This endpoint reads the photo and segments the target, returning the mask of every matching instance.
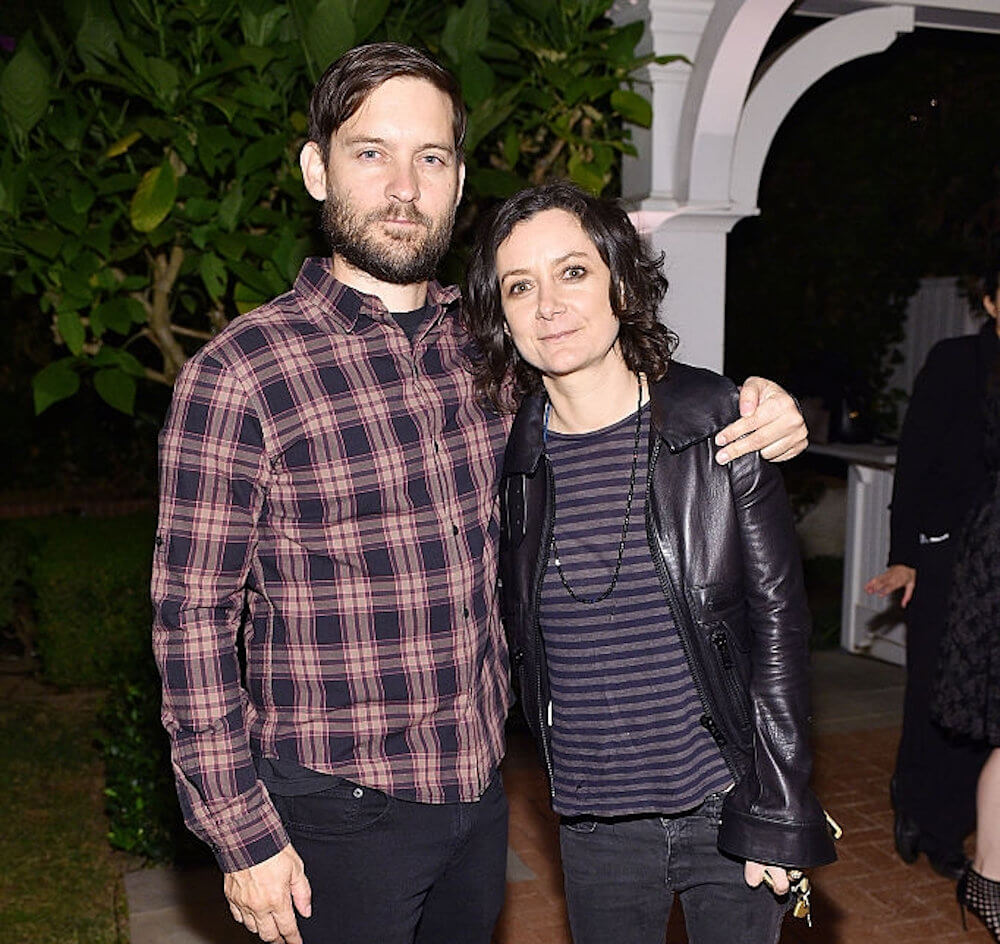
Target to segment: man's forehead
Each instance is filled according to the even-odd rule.
[[[351,116],[345,120],[338,131],[342,133],[355,134],[360,126],[375,122],[388,120],[406,128],[420,124],[424,126],[430,121],[438,123],[452,134],[453,108],[449,95],[427,80],[415,77],[393,77],[383,82],[368,93]]]

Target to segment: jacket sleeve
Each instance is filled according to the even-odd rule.
[[[889,565],[900,564],[917,567],[923,503],[927,500],[933,466],[940,453],[941,445],[947,438],[948,427],[951,422],[952,397],[948,382],[949,370],[947,348],[939,344],[932,349],[917,376],[902,427],[898,449],[891,504]],[[970,358],[969,371],[973,365]]]
[[[793,520],[779,471],[754,453],[730,463],[729,474],[742,545],[746,609],[751,649],[750,707],[752,732],[752,762],[748,772],[726,797],[718,846],[726,852],[745,859],[787,867],[809,867],[829,863],[836,858],[823,810],[809,787],[812,761],[809,739],[808,644],[810,622]]]
[[[265,788],[258,780],[248,739],[248,712],[252,711],[241,686],[236,641],[242,613],[244,591],[256,541],[256,523],[265,494],[268,470],[260,424],[240,385],[220,362],[202,355],[189,362],[178,378],[170,412],[160,438],[160,506],[151,589],[154,608],[153,647],[163,684],[162,719],[169,736],[178,794],[188,827],[212,848],[223,871],[243,869],[273,856],[289,841]]]

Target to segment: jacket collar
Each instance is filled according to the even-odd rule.
[[[650,387],[652,428],[672,452],[678,452],[710,436],[738,416],[737,396],[734,390],[732,398],[719,397],[720,379],[714,372],[671,361],[666,376]],[[527,396],[522,402],[512,426],[505,453],[504,470],[506,475],[534,474],[544,452],[544,415],[547,398],[544,393]]]

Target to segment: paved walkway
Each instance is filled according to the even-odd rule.
[[[887,786],[894,758],[902,704],[903,674],[900,668],[838,651],[814,654],[815,787],[824,804],[845,828],[845,838],[838,844],[839,862],[813,873],[813,929],[788,917],[781,944],[988,944],[989,936],[973,918],[968,934],[962,931],[952,884],[934,874],[923,860],[906,867],[893,853]],[[561,889],[555,819],[549,808],[546,785],[525,734],[513,734],[503,769],[511,806],[507,901],[494,940],[495,944],[570,944]],[[221,895],[219,875],[213,872],[181,873],[157,868],[133,873],[126,877],[132,944],[250,944],[254,939],[232,922]],[[667,932],[667,944],[686,944],[682,918],[676,906]]]

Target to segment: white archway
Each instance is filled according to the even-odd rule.
[[[662,317],[681,335],[680,358],[721,371],[723,365],[726,251],[727,234],[739,219],[758,213],[756,203],[761,171],[777,130],[793,105],[812,84],[842,63],[886,49],[900,33],[921,26],[1000,33],[1000,0],[931,0],[915,3],[894,3],[889,0],[803,0],[794,12],[825,20],[763,66],[760,57],[775,26],[793,4],[789,0],[616,0],[610,14],[620,22],[645,18],[653,50],[659,54],[685,54],[692,62],[650,68],[654,121],[651,130],[635,129],[638,157],[623,164],[623,197],[635,210],[634,218],[656,247],[665,251],[671,287]]]

